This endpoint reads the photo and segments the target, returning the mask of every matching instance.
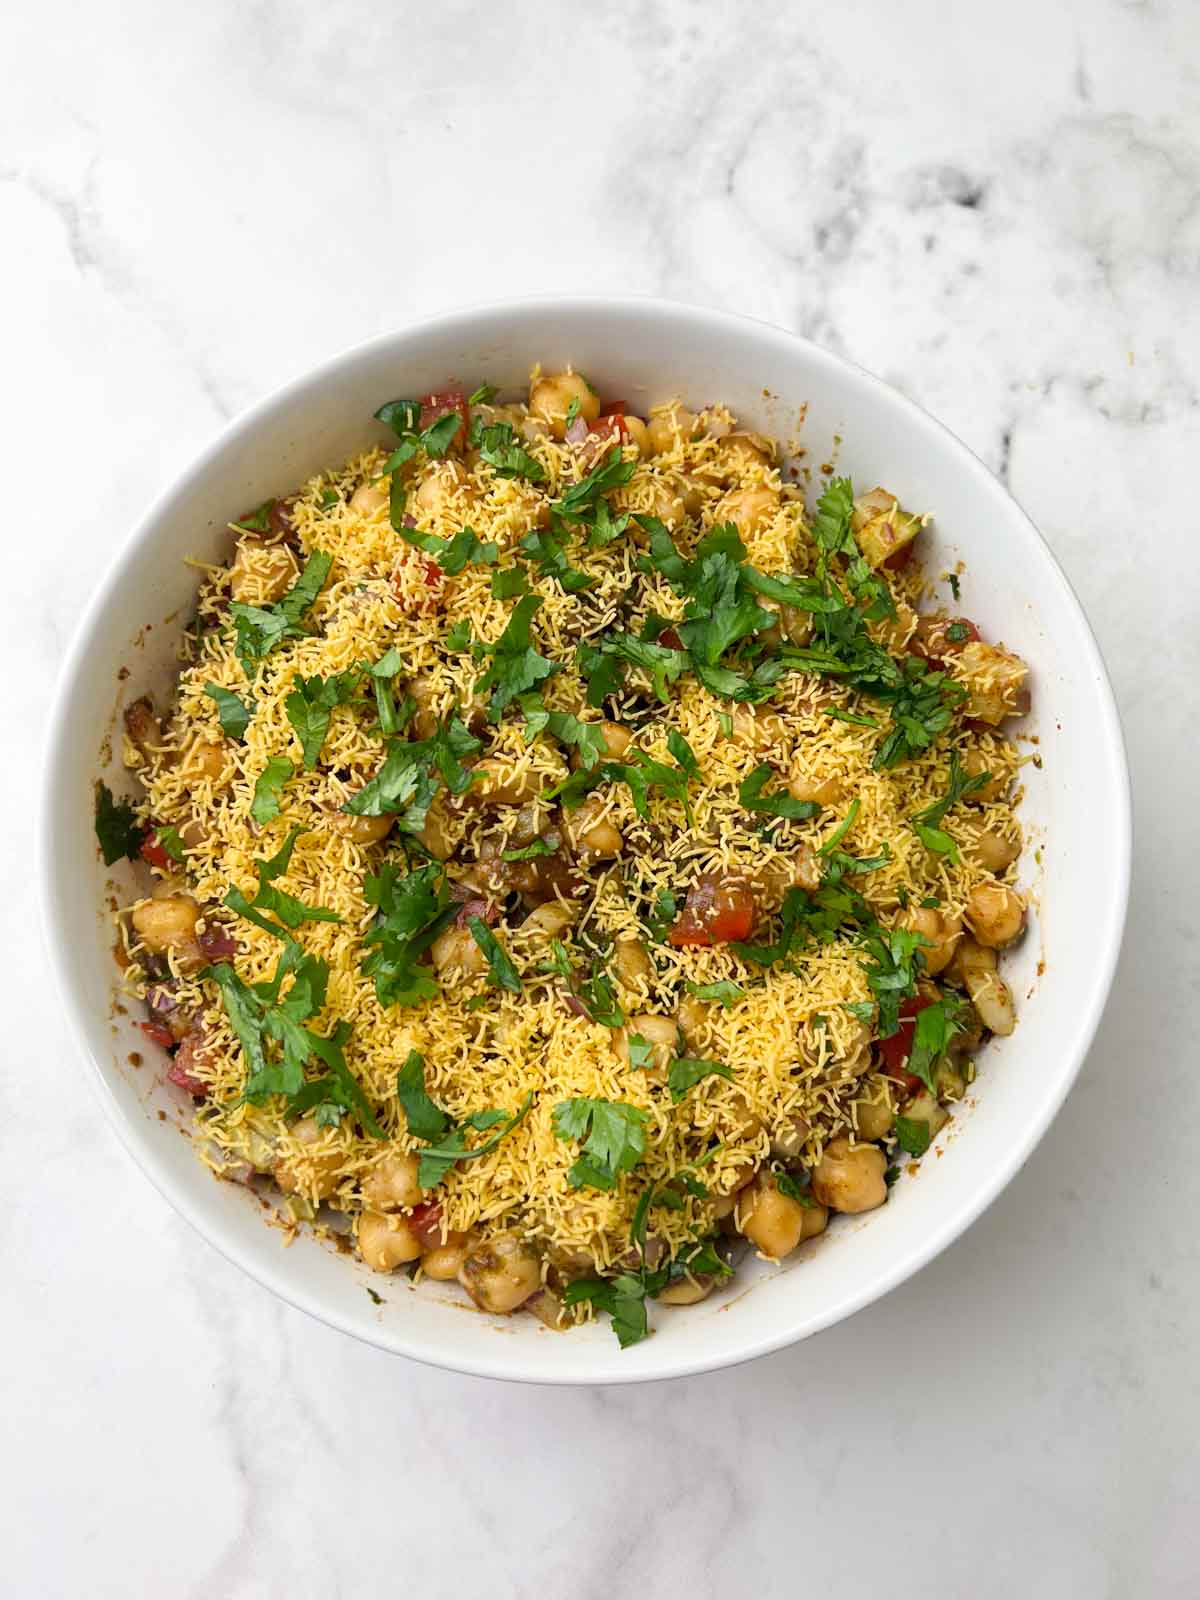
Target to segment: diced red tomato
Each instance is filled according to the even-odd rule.
[[[207,1086],[194,1070],[197,1065],[197,1057],[205,1040],[203,1032],[197,1029],[187,1035],[183,1040],[167,1073],[168,1080],[195,1097],[207,1096]]]
[[[630,437],[623,410],[602,412],[598,418],[588,426],[588,433],[595,436],[615,439],[625,444]]]
[[[425,581],[428,587],[438,587],[444,579],[444,571],[436,561],[428,559],[423,562],[425,573]]]
[[[138,1023],[139,1028],[150,1040],[164,1048],[169,1048],[174,1045],[176,1041],[169,1027],[164,1023],[156,1021]]]
[[[141,858],[150,865],[163,871],[168,871],[170,866],[170,859],[164,847],[159,841],[157,833],[154,829],[150,829],[144,837],[140,847]]]
[[[603,404],[600,409],[599,416],[624,416],[627,406],[625,400],[613,400]]]
[[[905,1070],[905,1065],[912,1051],[917,1014],[935,1002],[929,997],[919,995],[906,1001],[900,1007],[900,1026],[898,1032],[878,1042],[885,1075],[900,1083],[907,1098],[922,1087],[920,1079]]]
[[[883,566],[890,570],[898,570],[907,565],[914,552],[916,540],[911,540],[883,560]]]
[[[675,947],[716,945],[746,939],[754,924],[756,908],[752,891],[744,884],[729,880],[719,874],[704,874],[697,878],[689,889],[683,910],[668,934],[668,942]]]
[[[469,408],[466,393],[458,389],[450,389],[443,391],[435,391],[421,398],[422,408],[418,426],[423,431],[448,412],[457,410],[461,418],[461,424],[455,436],[455,443],[461,445],[464,441],[469,423]]]

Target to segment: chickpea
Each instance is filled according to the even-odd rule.
[[[949,964],[963,932],[961,920],[930,907],[915,907],[904,912],[899,920],[901,926],[918,934],[928,942],[921,949],[925,972],[931,976],[941,973]]]
[[[788,779],[787,786],[790,795],[797,800],[811,802],[825,809],[837,805],[844,795],[844,783],[836,776],[818,779],[808,774],[798,766]]]
[[[620,829],[604,814],[606,803],[602,797],[593,794],[572,812],[565,814],[564,832],[580,863],[584,865],[616,857],[622,850],[624,839]]]
[[[755,1175],[755,1166],[749,1163],[734,1171],[732,1184],[727,1192],[712,1196],[712,1209],[716,1220],[722,1220],[733,1215],[742,1191],[753,1182]]]
[[[680,1278],[663,1289],[657,1297],[660,1304],[684,1306],[695,1304],[705,1299],[711,1293],[716,1281],[711,1275],[705,1274],[697,1276],[688,1275]]]
[[[677,1012],[679,1026],[690,1049],[698,1049],[707,1037],[713,1011],[712,1003],[701,1000],[696,995],[687,995],[681,1000]]]
[[[884,1138],[890,1130],[894,1122],[895,1112],[891,1097],[892,1091],[887,1078],[875,1078],[869,1081],[877,1088],[882,1082],[884,1089],[883,1099],[861,1097],[852,1103],[854,1125],[860,1140],[873,1141]]]
[[[636,446],[641,459],[646,459],[653,453],[647,425],[641,418],[627,413],[624,418],[626,431],[629,441]]]
[[[296,562],[287,546],[248,536],[238,540],[235,558],[231,568],[230,590],[233,600],[260,605],[266,605],[278,600],[290,589],[299,573]]]
[[[671,530],[677,529],[684,521],[687,513],[683,497],[674,483],[660,478],[650,480],[649,488],[651,497],[650,514],[658,518]]]
[[[522,931],[538,934],[548,940],[562,937],[578,918],[579,907],[553,900],[534,909],[521,924]]]
[[[967,897],[966,918],[978,943],[989,948],[1003,947],[1017,938],[1024,926],[1025,908],[1022,899],[1012,888],[997,882],[977,884]]]
[[[771,1154],[783,1160],[795,1160],[801,1155],[809,1136],[810,1130],[807,1120],[799,1114],[793,1114],[771,1137]]]
[[[197,817],[191,817],[182,823],[179,830],[181,840],[186,849],[193,850],[201,848],[210,838],[210,831],[206,823]]]
[[[511,764],[498,758],[487,757],[478,762],[472,770],[481,777],[474,780],[464,796],[467,803],[487,809],[522,805],[540,793],[543,780],[531,766],[514,770]]]
[[[752,536],[773,520],[781,505],[781,499],[778,491],[766,485],[757,485],[732,492],[723,499],[718,508],[717,520],[723,523],[734,522],[743,536]]]
[[[735,432],[727,435],[720,441],[715,453],[712,468],[707,470],[719,481],[731,481],[750,471],[769,465],[772,459],[771,449],[767,442],[759,436]]]
[[[277,1185],[283,1192],[294,1193],[303,1192],[315,1195],[319,1199],[327,1198],[337,1186],[337,1176],[342,1160],[342,1153],[331,1142],[326,1131],[311,1117],[303,1117],[291,1127],[292,1137],[305,1149],[302,1156],[281,1159],[276,1165],[273,1174]]]
[[[153,955],[164,955],[174,951],[180,970],[192,970],[205,962],[197,941],[196,930],[200,912],[197,902],[188,895],[171,895],[153,899],[135,908],[132,913],[132,924],[139,939]]]
[[[431,679],[424,675],[417,675],[407,680],[406,691],[415,703],[411,727],[419,739],[431,738],[437,731],[438,719],[436,706],[437,692]]]
[[[728,1113],[730,1128],[730,1138],[747,1142],[757,1140],[763,1129],[762,1119],[750,1106],[744,1095],[739,1093],[734,1095]]]
[[[162,742],[162,732],[159,720],[148,697],[141,697],[130,704],[124,711],[124,722],[126,734],[134,749],[145,759],[150,759]]]
[[[434,1246],[423,1254],[421,1261],[421,1270],[430,1279],[441,1282],[453,1281],[457,1279],[473,1242],[468,1234],[449,1230],[445,1241]]]
[[[569,371],[543,376],[530,386],[529,407],[531,413],[548,425],[556,439],[563,440],[567,427],[567,415],[574,401],[577,406],[577,415],[589,424],[598,418],[600,410],[600,399],[582,375]]]
[[[779,714],[764,707],[737,703],[732,713],[732,738],[739,746],[755,751],[763,751],[786,739],[788,732],[786,723]]]
[[[615,1030],[613,1037],[613,1047],[619,1058],[628,1064],[631,1060],[629,1042],[634,1037],[643,1039],[650,1048],[649,1062],[644,1069],[653,1076],[665,1078],[671,1062],[678,1054],[678,1025],[675,1019],[647,1013],[630,1016],[626,1026]]]
[[[627,988],[636,990],[647,987],[654,975],[654,966],[642,940],[631,937],[616,939],[613,948],[613,965],[620,983]]]
[[[469,928],[460,928],[451,923],[433,942],[430,949],[434,966],[439,975],[446,976],[456,972],[463,977],[479,976],[488,970],[487,958],[476,942]]]
[[[224,776],[226,761],[226,747],[223,741],[197,739],[186,750],[182,759],[182,771],[193,780],[217,782]]]
[[[820,883],[820,872],[815,853],[807,843],[801,843],[793,848],[789,856],[776,858],[765,863],[756,874],[755,881],[765,907],[773,908],[781,903],[788,890],[795,887],[811,892],[816,890]]]
[[[753,1185],[740,1196],[734,1214],[737,1228],[763,1255],[776,1260],[784,1258],[796,1249],[805,1234],[805,1206],[779,1190],[776,1178],[772,1175],[760,1175]]]
[[[563,1318],[564,1304],[552,1290],[543,1287],[525,1303],[523,1309],[533,1315],[546,1327],[552,1331],[559,1332],[565,1331],[570,1325]]]
[[[970,859],[987,870],[997,874],[1002,872],[1018,858],[1021,848],[1020,843],[1008,839],[995,830],[982,830],[966,852]]]
[[[496,1236],[476,1247],[466,1257],[458,1274],[458,1280],[481,1310],[505,1315],[514,1311],[538,1291],[541,1285],[539,1257],[530,1245],[513,1234]]]
[[[376,1272],[389,1273],[399,1266],[417,1260],[421,1255],[420,1243],[406,1219],[399,1216],[363,1211],[356,1221],[356,1236],[360,1258]]]
[[[413,497],[414,516],[420,521],[455,518],[454,504],[468,485],[468,476],[460,462],[443,459],[435,464],[423,478]]]
[[[964,797],[964,804],[985,804],[1002,799],[1009,789],[1011,780],[1008,776],[1001,774],[992,777],[981,787],[972,791]],[[959,762],[965,776],[977,777],[993,770],[995,764],[979,749],[971,749],[962,754]]]
[[[962,982],[983,1026],[998,1036],[1010,1036],[1015,1026],[1015,1012],[1011,994],[1006,983],[998,976],[996,951],[965,937],[959,946],[948,975]]]
[[[441,861],[447,860],[453,853],[455,846],[450,830],[443,794],[440,790],[433,798],[428,808],[425,821],[415,836],[432,857]]]
[[[362,848],[379,842],[388,835],[394,825],[395,817],[391,815],[372,816],[338,812],[334,819],[338,831]]]
[[[696,421],[694,414],[684,408],[677,402],[672,402],[669,406],[654,409],[647,423],[647,435],[651,453],[657,455],[671,452],[679,442],[687,442],[692,436]]]
[[[622,723],[604,720],[598,724],[604,747],[601,759],[618,761],[622,759],[633,740],[633,732]],[[577,769],[582,763],[582,756],[577,748],[572,754],[571,765]]]
[[[884,1179],[886,1162],[883,1152],[874,1144],[851,1146],[848,1139],[842,1137],[832,1141],[825,1149],[822,1159],[812,1174],[812,1190],[815,1197],[829,1209],[844,1213],[860,1213],[876,1208],[887,1200],[887,1186]]]
[[[408,1209],[422,1202],[424,1192],[416,1179],[420,1161],[416,1154],[401,1152],[387,1155],[368,1172],[362,1183],[362,1194],[365,1205],[373,1211],[382,1212],[400,1208]]]
[[[361,485],[356,489],[349,502],[349,510],[367,518],[372,518],[389,504],[389,490],[384,486],[373,481]]]

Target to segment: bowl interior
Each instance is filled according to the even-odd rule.
[[[1128,790],[1119,727],[1097,647],[1065,579],[1025,515],[977,460],[931,418],[875,379],[783,331],[710,312],[648,301],[527,302],[451,315],[360,347],[275,395],[233,425],[137,528],[87,614],[64,672],[50,739],[41,833],[47,932],[63,995],[116,1128],[154,1182],[212,1243],[283,1297],[351,1333],[416,1358],[476,1373],[545,1382],[627,1381],[703,1370],[766,1352],[828,1325],[893,1286],[939,1251],[989,1202],[1024,1160],[1068,1091],[1099,1017],[1119,947],[1129,872]],[[385,1282],[307,1237],[286,1252],[247,1191],[214,1181],[189,1147],[183,1098],[161,1082],[161,1061],[115,998],[110,909],[132,891],[132,868],[105,870],[96,857],[91,819],[93,780],[104,772],[116,792],[128,792],[113,721],[122,704],[148,689],[164,695],[196,585],[183,557],[223,558],[229,518],[383,436],[371,413],[386,399],[483,379],[520,394],[536,361],[551,369],[570,362],[636,411],[677,393],[694,406],[723,399],[746,424],[796,446],[802,470],[832,461],[862,489],[882,483],[909,507],[934,513],[924,557],[930,577],[963,563],[961,611],[1033,664],[1023,819],[1032,836],[1025,872],[1036,903],[1028,937],[1006,966],[1021,1016],[1015,1035],[984,1050],[974,1095],[917,1174],[900,1179],[887,1206],[863,1219],[843,1219],[785,1266],[745,1265],[726,1294],[685,1310],[656,1309],[654,1338],[620,1353],[605,1323],[559,1337],[529,1318],[489,1319],[435,1284],[415,1291],[404,1277]]]

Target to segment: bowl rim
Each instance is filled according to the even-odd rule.
[[[1056,1116],[1082,1068],[1103,1016],[1121,950],[1130,890],[1132,849],[1132,799],[1126,745],[1111,680],[1083,605],[1051,547],[1019,502],[977,454],[923,406],[858,364],[763,318],[655,296],[547,293],[466,304],[406,322],[348,347],[283,382],[225,423],[180,474],[174,474],[120,542],[77,622],[59,671],[45,736],[37,817],[35,855],[43,936],[58,994],[79,1052],[91,1067],[85,1074],[119,1140],[162,1197],[220,1254],[287,1303],[343,1333],[427,1365],[468,1375],[553,1386],[606,1385],[686,1377],[755,1360],[822,1331],[880,1299],[939,1255],[989,1207],[1023,1167]],[[1096,691],[1098,725],[1110,769],[1114,857],[1106,864],[1110,887],[1104,923],[1091,929],[1097,952],[1085,1003],[1079,1010],[1069,1070],[1062,1071],[1056,1090],[975,1188],[932,1230],[916,1240],[873,1279],[804,1317],[801,1325],[748,1339],[735,1354],[688,1354],[688,1347],[648,1368],[590,1374],[546,1364],[536,1371],[499,1338],[494,1359],[406,1338],[403,1320],[371,1329],[353,1322],[287,1274],[282,1252],[278,1269],[248,1260],[211,1211],[177,1191],[168,1172],[117,1101],[89,1032],[94,1023],[69,984],[63,950],[68,935],[58,919],[50,822],[54,797],[62,785],[73,686],[86,666],[89,639],[149,533],[171,502],[200,480],[232,439],[305,392],[400,341],[477,319],[488,321],[538,309],[559,314],[618,315],[637,308],[683,325],[701,323],[733,333],[750,329],[802,348],[813,370],[834,369],[908,415],[909,421],[961,462],[974,491],[1021,519],[1045,558],[1045,579],[1074,613]]]

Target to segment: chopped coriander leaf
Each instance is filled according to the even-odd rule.
[[[547,475],[541,463],[518,442],[512,424],[502,422],[484,425],[480,418],[473,418],[469,435],[472,446],[479,450],[482,459],[492,466],[497,476],[503,478],[524,478],[531,482],[542,482]]]
[[[686,652],[637,638],[627,633],[612,632],[594,641],[585,641],[577,647],[579,670],[588,680],[588,704],[594,707],[601,705],[604,699],[618,693],[622,686],[627,664],[645,671],[659,700],[666,704],[670,697],[668,687],[687,669],[689,659]]]
[[[657,892],[652,913],[646,919],[646,926],[654,942],[663,943],[676,918],[678,910],[678,899],[671,891],[663,889]]]
[[[564,420],[564,426],[568,428],[579,414],[580,410],[580,405],[578,396],[572,396],[567,409]]]
[[[542,972],[555,974],[569,980],[573,977],[573,971],[568,954],[565,947],[559,939],[550,939],[551,959],[541,965]]]
[[[840,721],[853,725],[866,727],[878,731],[882,725],[877,719],[864,715],[850,712],[842,707],[824,707],[824,714],[832,719]]]
[[[440,863],[434,862],[405,875],[394,862],[386,862],[377,875],[368,874],[364,880],[364,898],[378,913],[361,943],[370,952],[362,964],[362,974],[372,979],[381,1005],[414,1006],[440,992],[430,970],[417,963],[454,914]]]
[[[516,862],[550,856],[556,852],[561,843],[560,836],[556,833],[551,832],[540,838],[535,839],[527,846],[504,851],[501,858],[504,862]]]
[[[503,633],[494,645],[487,648],[491,663],[475,685],[476,693],[490,693],[489,717],[496,722],[505,708],[511,701],[533,689],[558,670],[557,665],[540,654],[530,641],[530,624],[541,604],[539,596],[527,595],[518,601]]]
[[[285,712],[301,743],[303,765],[306,770],[313,770],[319,758],[334,709],[354,700],[363,676],[358,668],[353,667],[328,678],[296,676],[292,690],[285,699]]]
[[[498,391],[494,385],[484,382],[468,398],[468,404],[472,406],[489,403],[494,398]]]
[[[158,842],[170,858],[179,863],[184,863],[186,856],[184,843],[179,833],[174,827],[167,826],[155,829],[155,836]]]
[[[856,797],[852,801],[846,815],[833,831],[823,842],[819,849],[818,853],[822,855],[828,855],[834,851],[853,825],[857,818],[861,809],[861,801]]]
[[[110,866],[122,858],[137,859],[146,829],[137,820],[134,806],[127,800],[114,801],[111,791],[101,780],[95,784],[94,827],[105,865]]]
[[[653,1059],[653,1046],[642,1036],[638,1034],[630,1034],[627,1041],[628,1058],[631,1068],[643,1070],[649,1068]]]
[[[746,989],[732,980],[722,980],[705,984],[697,984],[685,979],[685,986],[689,993],[701,1000],[715,1002],[727,1009],[746,994]]]
[[[521,980],[509,956],[485,922],[479,916],[471,916],[466,919],[466,925],[475,942],[486,958],[490,969],[490,980],[496,986],[515,993],[522,993]]]
[[[570,713],[552,712],[547,714],[546,729],[560,742],[578,751],[583,768],[592,770],[608,752],[602,723],[582,721]]]
[[[497,599],[510,599],[528,593],[528,582],[522,569],[516,567],[495,571],[491,581],[491,596]]]
[[[520,549],[536,563],[542,575],[555,578],[567,593],[578,593],[592,586],[596,580],[586,573],[571,566],[566,557],[563,542],[548,531],[537,530],[524,537],[520,542]]]
[[[921,909],[938,909],[942,903],[937,896],[926,896],[920,902]]]
[[[914,1157],[919,1158],[928,1150],[931,1140],[930,1124],[925,1120],[908,1118],[902,1115],[897,1115],[895,1125],[896,1138],[901,1148]]]
[[[955,621],[946,628],[946,637],[950,642],[963,643],[969,640],[971,636],[971,629],[965,622]]]
[[[948,582],[954,598],[956,602],[961,598],[960,591],[960,581],[958,575],[951,572],[948,576]]]
[[[374,414],[375,418],[391,428],[397,436],[402,437],[413,432],[417,427],[421,416],[422,406],[420,400],[396,400],[384,404]]]
[[[578,996],[592,1022],[611,1028],[623,1027],[626,1020],[611,981],[601,965],[594,963],[591,976],[580,988]]]
[[[682,733],[673,730],[668,734],[667,743],[670,753],[689,778],[696,778],[700,776],[700,767],[693,750]]]
[[[446,650],[455,653],[460,653],[469,647],[472,635],[471,623],[465,619],[461,619],[448,630],[443,639],[443,643]]]
[[[341,922],[341,917],[329,908],[307,905],[296,897],[275,887],[275,880],[287,873],[297,839],[305,829],[298,823],[289,832],[282,847],[271,859],[254,862],[259,887],[252,902],[236,886],[228,891],[223,902],[226,906],[272,935],[288,943],[291,932],[306,922],[318,921]],[[271,914],[279,921],[273,922],[267,918]]]
[[[581,1153],[568,1172],[567,1181],[573,1189],[586,1186],[604,1191],[614,1189],[619,1176],[635,1167],[644,1154],[647,1113],[627,1103],[581,1097],[558,1102],[552,1113],[552,1125],[557,1138],[583,1141]]]
[[[295,770],[292,761],[283,757],[270,757],[256,782],[249,812],[254,821],[263,824],[270,821],[280,814],[280,794],[284,785],[292,778]]]
[[[609,1314],[620,1347],[624,1349],[646,1338],[649,1334],[645,1286],[639,1274],[623,1273],[611,1280],[594,1277],[576,1279],[566,1285],[563,1294],[564,1304],[569,1307],[582,1303],[590,1303]]]
[[[216,703],[221,729],[227,737],[240,739],[244,736],[255,708],[253,700],[245,702],[234,693],[214,683],[207,683],[204,688],[204,694]]]
[[[235,628],[235,649],[247,677],[251,677],[258,663],[286,639],[302,637],[301,619],[317,599],[332,567],[332,558],[324,552],[314,550],[294,586],[275,605],[260,607],[234,601],[229,605]]]
[[[530,1091],[512,1116],[491,1111],[473,1114],[466,1121],[478,1131],[494,1126],[498,1117],[503,1121],[498,1131],[481,1144],[470,1148],[466,1147],[464,1128],[454,1128],[438,1143],[428,1144],[419,1150],[418,1183],[422,1189],[433,1189],[443,1180],[449,1170],[462,1161],[478,1159],[491,1152],[524,1120],[532,1106],[533,1096]]]
[[[878,1007],[877,1036],[881,1039],[894,1035],[899,1029],[899,1013],[902,1002],[915,996],[917,978],[923,966],[921,951],[927,942],[918,934],[906,929],[884,930],[876,924],[863,936],[863,947],[870,959],[864,965],[868,985],[875,997]]]
[[[445,1112],[434,1103],[425,1090],[423,1057],[415,1050],[411,1050],[397,1076],[397,1096],[404,1111],[409,1131],[414,1137],[429,1142],[441,1138],[451,1126],[451,1121]]]
[[[672,1101],[677,1103],[682,1100],[690,1089],[707,1077],[717,1075],[731,1080],[733,1076],[732,1068],[727,1064],[709,1059],[684,1057],[671,1060],[668,1075],[668,1084]]]
[[[393,740],[378,774],[343,806],[343,811],[355,815],[398,815],[401,831],[414,834],[423,830],[430,803],[441,781],[454,795],[465,793],[473,778],[463,759],[477,753],[483,746],[455,714],[426,740]]]
[[[587,522],[594,507],[601,497],[612,489],[626,484],[634,474],[637,465],[635,461],[624,461],[618,444],[582,480],[568,488],[552,507],[552,514],[567,522]]]
[[[272,498],[265,501],[249,514],[236,520],[231,526],[240,530],[252,532],[267,532],[270,528],[270,514],[277,503],[276,499]]]
[[[952,1039],[961,1029],[962,1002],[946,990],[939,1000],[925,1007],[917,1014],[912,1045],[907,1064],[907,1070],[919,1079],[930,1093],[936,1096],[936,1065],[948,1048]]]
[[[797,800],[785,791],[778,791],[768,794],[763,792],[767,784],[775,776],[774,769],[767,763],[761,763],[741,784],[738,792],[739,802],[749,810],[774,815],[791,820],[805,820],[816,815],[820,808],[815,802]]]
[[[809,1209],[814,1209],[818,1205],[808,1186],[801,1183],[797,1177],[786,1172],[779,1172],[774,1175],[775,1185],[780,1193]]]
[[[500,551],[496,541],[480,541],[470,527],[465,527],[447,540],[432,534],[405,529],[403,535],[408,543],[413,544],[437,562],[438,566],[449,576],[457,576],[469,565],[494,565],[499,559]]]
[[[718,723],[724,739],[731,739],[733,732],[733,724],[732,715],[722,712],[718,714]]]
[[[939,825],[950,809],[966,796],[978,790],[990,781],[992,775],[988,771],[971,777],[964,774],[956,751],[951,751],[949,784],[946,796],[913,816],[911,825],[922,843],[933,852],[944,855],[955,865],[959,862],[958,851],[954,841]]]
[[[625,533],[631,520],[630,514],[624,512],[614,515],[608,501],[602,498],[596,502],[587,542],[589,549],[602,548],[611,543]]]

